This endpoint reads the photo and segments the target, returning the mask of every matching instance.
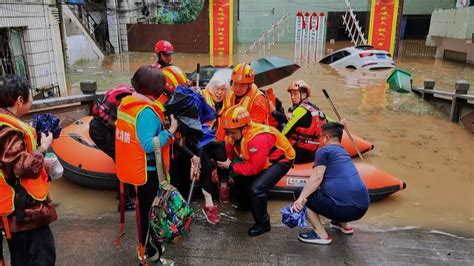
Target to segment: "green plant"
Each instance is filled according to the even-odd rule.
[[[203,7],[203,4],[199,3],[195,0],[186,0],[181,3],[178,7],[173,10],[169,10],[165,7],[160,8],[158,12],[158,24],[182,24],[191,22],[195,20],[199,15]]]

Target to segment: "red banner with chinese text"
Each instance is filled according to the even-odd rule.
[[[229,61],[229,55],[232,55],[233,51],[233,46],[232,48],[233,40],[233,0],[210,0],[209,2],[210,6],[209,10],[210,14],[210,47],[211,61],[215,60],[220,63],[218,65],[224,64]]]
[[[394,50],[395,43],[395,39],[397,23],[399,0],[372,0],[370,22],[369,39],[368,37],[369,44],[373,45],[376,48],[387,51],[392,55]]]

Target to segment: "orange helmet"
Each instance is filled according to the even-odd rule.
[[[244,63],[240,63],[242,64],[237,64],[233,69],[231,78],[233,82],[237,82],[246,84],[249,83],[253,83],[254,81],[254,72],[250,64]]]
[[[294,91],[305,92],[307,95],[307,97],[310,97],[311,93],[311,90],[306,82],[302,80],[296,80],[291,83],[290,84],[287,90],[289,92]]]
[[[185,74],[179,67],[173,65],[165,67],[161,68],[162,71],[165,76],[166,80],[165,91],[169,93],[175,92],[174,91],[178,85],[186,85],[187,81],[187,78]]]
[[[233,106],[232,106],[224,113],[222,123],[224,129],[235,129],[243,127],[250,124],[252,120],[251,119],[249,112],[243,107],[239,105],[235,105]]]

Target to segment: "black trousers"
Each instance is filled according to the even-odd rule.
[[[298,164],[306,163],[310,162],[314,162],[315,156],[315,152],[310,151],[305,149],[299,148],[295,148],[296,155],[295,159],[295,163]]]
[[[28,266],[32,265],[37,266],[51,266],[55,265],[56,257],[55,244],[52,232],[49,226],[45,226],[35,229],[16,233],[12,233],[12,238],[8,242],[11,258],[11,266]]]
[[[190,172],[191,166],[190,157],[174,144],[173,143],[171,151],[173,153],[171,154],[170,167],[170,183],[177,188],[177,189],[184,198],[186,198],[189,192],[190,186]]]
[[[238,195],[240,206],[244,209],[250,209],[256,224],[261,224],[269,222],[270,217],[267,211],[267,202],[268,198],[267,194],[270,189],[291,169],[291,162],[283,163],[279,162],[274,164],[259,174],[252,176],[239,176],[235,178],[235,183]]]
[[[137,191],[137,195],[139,202],[140,220],[141,230],[140,234],[143,242],[146,240],[146,236],[148,231],[149,223],[149,212],[153,202],[158,192],[159,184],[158,176],[156,171],[147,171],[147,183],[141,186],[138,186]]]
[[[89,130],[89,134],[91,138],[99,149],[105,153],[115,161],[115,131],[112,129],[106,126],[103,122],[96,118],[93,118],[90,123]],[[134,187],[124,183],[124,191],[125,199],[128,200],[135,196]]]
[[[211,159],[215,161],[226,161],[227,157],[225,149],[225,143],[221,142],[213,141],[206,145],[201,152],[201,157],[200,155],[201,162],[201,166],[200,183],[204,190],[212,194],[213,189],[212,176],[212,172],[215,166]],[[229,170],[217,167],[217,174],[219,178],[220,182],[227,182],[229,175]]]

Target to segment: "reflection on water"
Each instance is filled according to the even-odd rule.
[[[286,93],[287,86],[293,79],[305,79],[313,89],[312,100],[330,115],[334,116],[330,106],[321,93],[321,89],[327,89],[338,110],[348,121],[348,126],[353,133],[370,141],[375,145],[375,149],[364,156],[367,161],[404,180],[407,184],[407,189],[371,206],[366,216],[357,223],[386,228],[409,226],[419,226],[423,228],[439,230],[474,237],[474,157],[472,149],[474,145],[474,137],[459,125],[451,123],[441,116],[435,108],[411,94],[401,94],[389,91],[385,81],[390,72],[362,72],[355,70],[338,69],[313,63],[306,63],[291,76],[271,85],[286,107],[290,105],[290,99]],[[142,64],[149,64],[155,61],[155,55],[151,53],[131,53],[124,55],[107,57],[100,61],[70,66],[68,78],[70,92],[77,93],[79,81],[86,79],[97,80],[100,89],[105,89],[118,83],[128,83],[132,73]],[[462,79],[474,84],[474,67],[431,59],[396,59],[397,66],[411,73],[415,84],[421,86],[424,79],[435,79],[437,83],[436,89],[447,89],[453,91],[455,80]],[[114,192],[104,192],[102,200],[97,194],[84,189],[74,188],[74,192],[81,190],[82,195],[94,195],[90,197],[82,197],[80,202],[70,200],[71,208],[85,209],[95,213],[115,210]],[[207,54],[178,54],[173,55],[173,62],[187,71],[194,70],[197,62],[205,65],[211,62]],[[293,49],[292,45],[277,45],[268,55],[292,58]],[[278,210],[285,202],[275,201],[270,204],[273,222],[278,222]],[[256,59],[258,55],[235,54],[233,59],[234,63]],[[68,188],[64,180],[56,194]],[[107,198],[107,204],[97,205],[96,201],[102,202]],[[64,193],[58,198],[68,195]]]
[[[84,35],[74,35],[66,37],[67,49],[67,58],[68,64],[76,63],[77,62],[87,60],[94,60],[99,57],[93,52],[92,47]]]

